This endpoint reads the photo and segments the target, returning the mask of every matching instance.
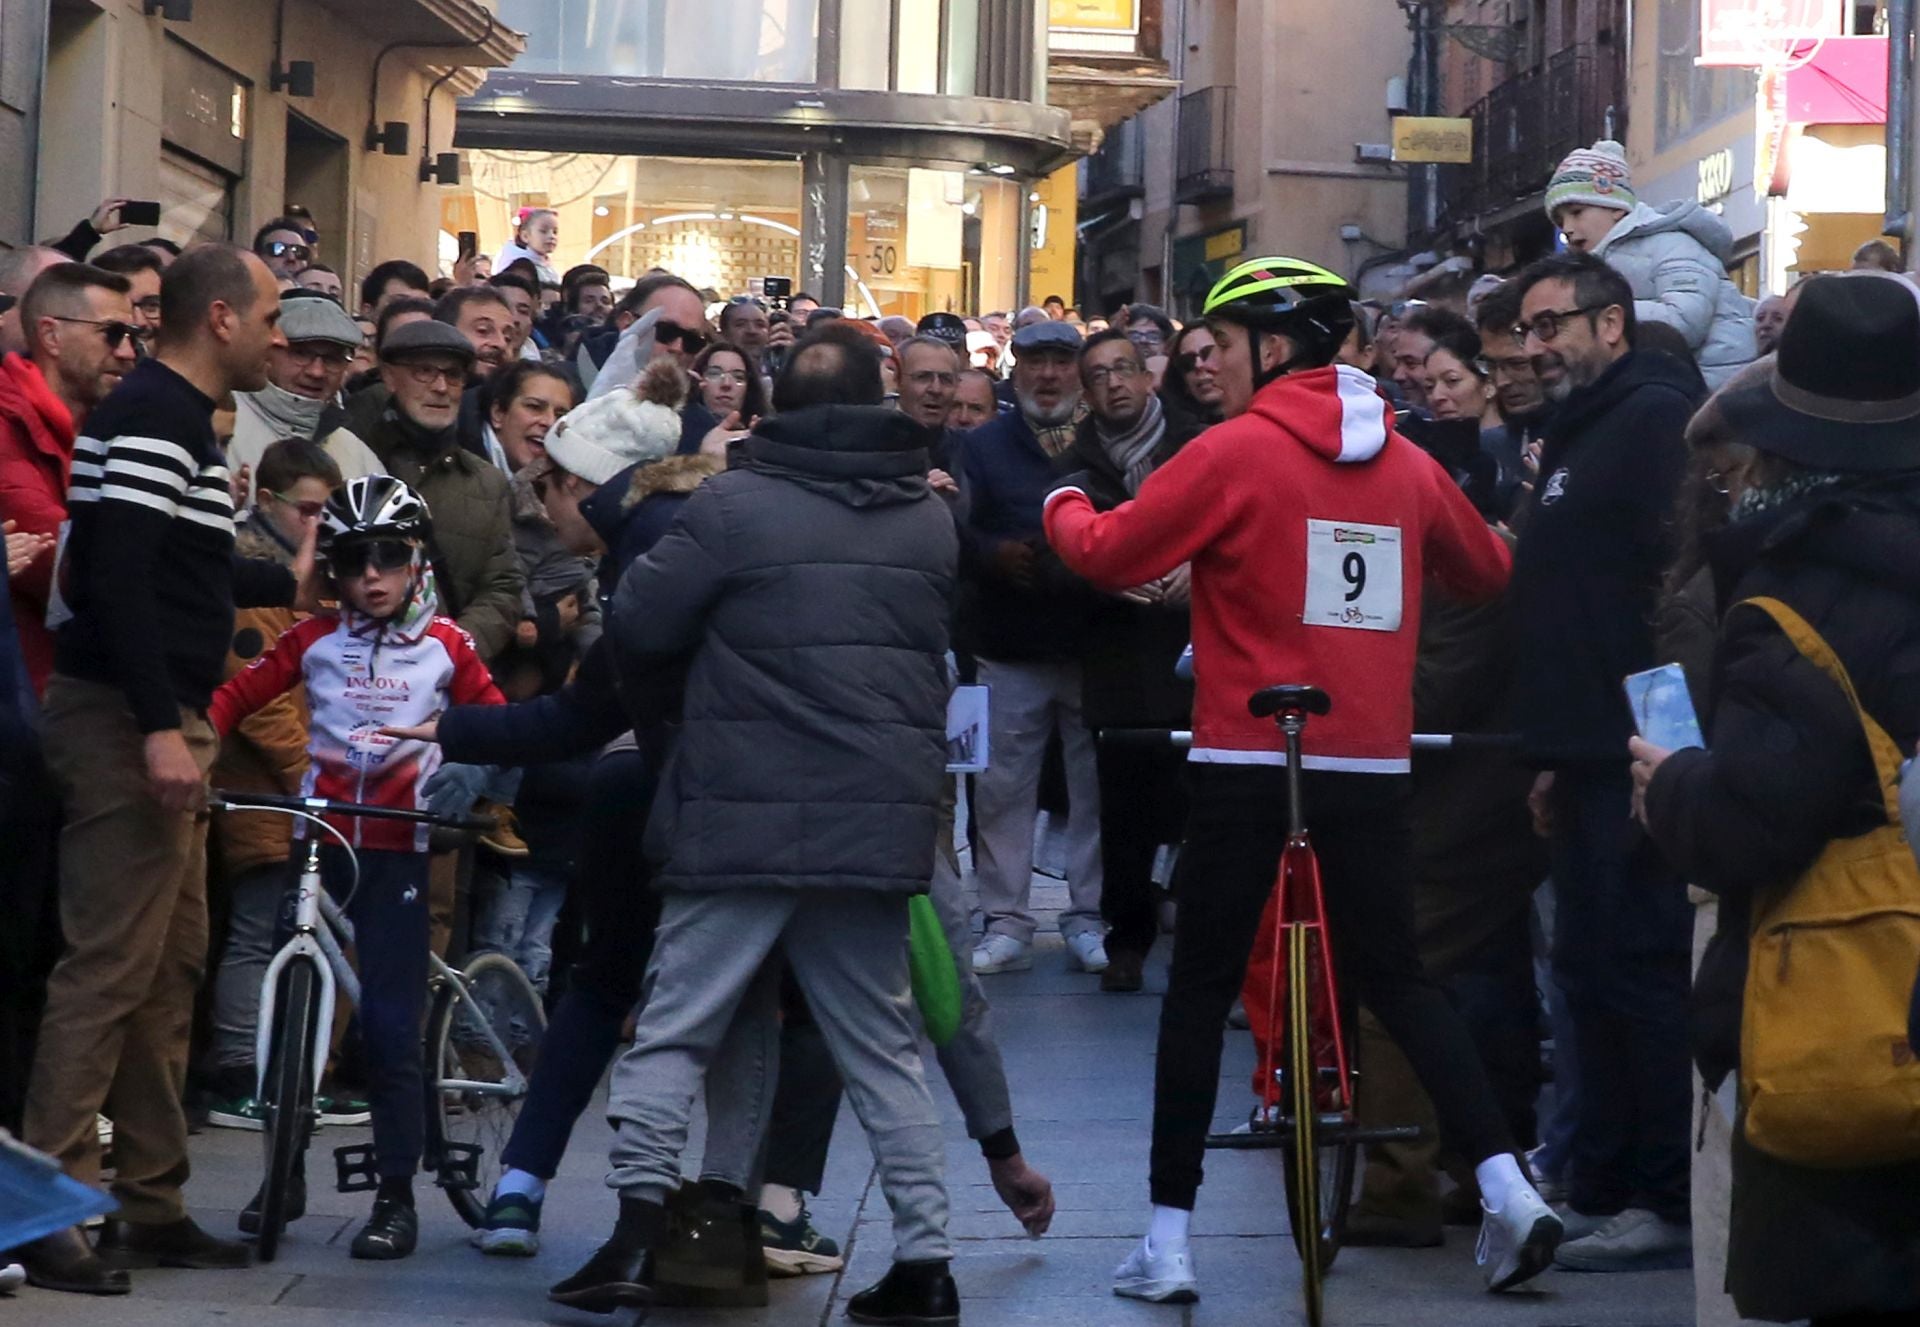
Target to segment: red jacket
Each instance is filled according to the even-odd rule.
[[[1395,774],[1409,769],[1413,678],[1423,580],[1429,577],[1464,600],[1488,599],[1504,587],[1511,564],[1509,551],[1437,462],[1392,429],[1392,413],[1366,374],[1343,366],[1289,375],[1259,390],[1246,413],[1203,433],[1147,479],[1136,499],[1100,515],[1080,490],[1065,486],[1049,496],[1043,521],[1050,542],[1070,568],[1108,590],[1140,586],[1190,561],[1195,679],[1193,761],[1241,764],[1284,764],[1284,738],[1273,720],[1252,718],[1246,704],[1254,691],[1275,684],[1315,684],[1333,698],[1332,714],[1308,724],[1305,768]]]
[[[13,520],[20,531],[56,535],[67,514],[66,494],[77,433],[69,411],[30,359],[16,353],[0,360],[0,519]],[[10,580],[10,593],[24,658],[36,693],[43,693],[53,662],[53,633],[44,625],[55,556],[49,552]]]

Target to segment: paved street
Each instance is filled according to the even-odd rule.
[[[1056,932],[1032,972],[989,978],[1026,1154],[1055,1181],[1061,1211],[1045,1240],[1027,1241],[996,1198],[944,1085],[935,1085],[948,1122],[956,1266],[968,1327],[1093,1327],[1136,1323],[1188,1327],[1299,1323],[1296,1262],[1286,1228],[1277,1155],[1214,1155],[1194,1230],[1203,1301],[1185,1309],[1122,1302],[1109,1295],[1110,1272],[1142,1228],[1156,998],[1101,995],[1093,978],[1067,973]],[[367,1207],[366,1196],[315,1191],[312,1213],[292,1229],[275,1264],[237,1273],[141,1272],[128,1299],[86,1300],[29,1290],[0,1305],[3,1327],[223,1324],[275,1327],[370,1327],[420,1322],[491,1324],[538,1322],[577,1327],[610,1320],[550,1306],[543,1290],[591,1253],[610,1223],[614,1204],[601,1181],[609,1133],[600,1119],[584,1120],[545,1207],[545,1249],[531,1262],[486,1260],[467,1246],[465,1229],[434,1190],[422,1191],[422,1247],[412,1260],[392,1265],[351,1263],[345,1247]],[[1693,1321],[1690,1274],[1669,1273],[1597,1278],[1549,1272],[1532,1293],[1493,1299],[1483,1293],[1471,1259],[1472,1231],[1455,1230],[1443,1251],[1344,1251],[1329,1282],[1328,1315],[1340,1327],[1404,1324],[1516,1327],[1680,1327]],[[793,1327],[838,1321],[847,1296],[883,1274],[890,1252],[888,1214],[855,1121],[843,1110],[824,1193],[812,1206],[819,1227],[852,1247],[846,1275],[775,1283],[769,1309],[722,1314],[661,1311],[650,1320],[660,1325],[733,1323]],[[196,1138],[191,1203],[202,1220],[226,1232],[257,1181],[258,1136],[215,1130]],[[1240,1112],[1252,1056],[1246,1033],[1234,1033],[1224,1074],[1222,1119]],[[360,1131],[328,1130],[317,1139],[321,1150],[360,1139]],[[1064,903],[1064,889],[1042,877],[1040,902]],[[1150,992],[1164,983],[1164,951],[1149,972]]]

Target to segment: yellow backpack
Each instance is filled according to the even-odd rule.
[[[1920,871],[1901,823],[1898,807],[1900,752],[1883,728],[1864,710],[1845,667],[1822,637],[1794,610],[1775,598],[1742,601],[1769,614],[1802,655],[1836,680],[1852,704],[1868,740],[1882,789],[1888,823],[1859,837],[1832,841],[1798,880],[1758,892],[1754,901],[1741,1040],[1740,1084],[1747,1139],[1756,1149],[1786,1162],[1815,1167],[1861,1167],[1920,1159],[1920,1067],[1909,1039],[1908,1019],[1920,957]]]

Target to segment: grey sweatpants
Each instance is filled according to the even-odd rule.
[[[942,1176],[944,1147],[935,1107],[926,1085],[910,1016],[906,897],[859,890],[737,891],[668,894],[659,924],[634,1043],[615,1065],[608,1112],[616,1131],[608,1183],[626,1196],[661,1202],[678,1186],[693,1102],[705,1079],[711,1099],[725,1094],[727,1109],[709,1112],[711,1128],[757,1140],[771,1107],[778,1059],[779,958],[783,955],[824,1037],[872,1148],[883,1190],[894,1215],[897,1260],[949,1259],[948,1202]],[[737,1138],[710,1137],[708,1156],[752,1154]]]

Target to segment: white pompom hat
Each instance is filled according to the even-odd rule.
[[[661,459],[677,451],[682,431],[681,416],[672,407],[643,399],[631,388],[621,387],[575,408],[556,424],[545,440],[545,449],[555,466],[599,486],[634,464]]]

